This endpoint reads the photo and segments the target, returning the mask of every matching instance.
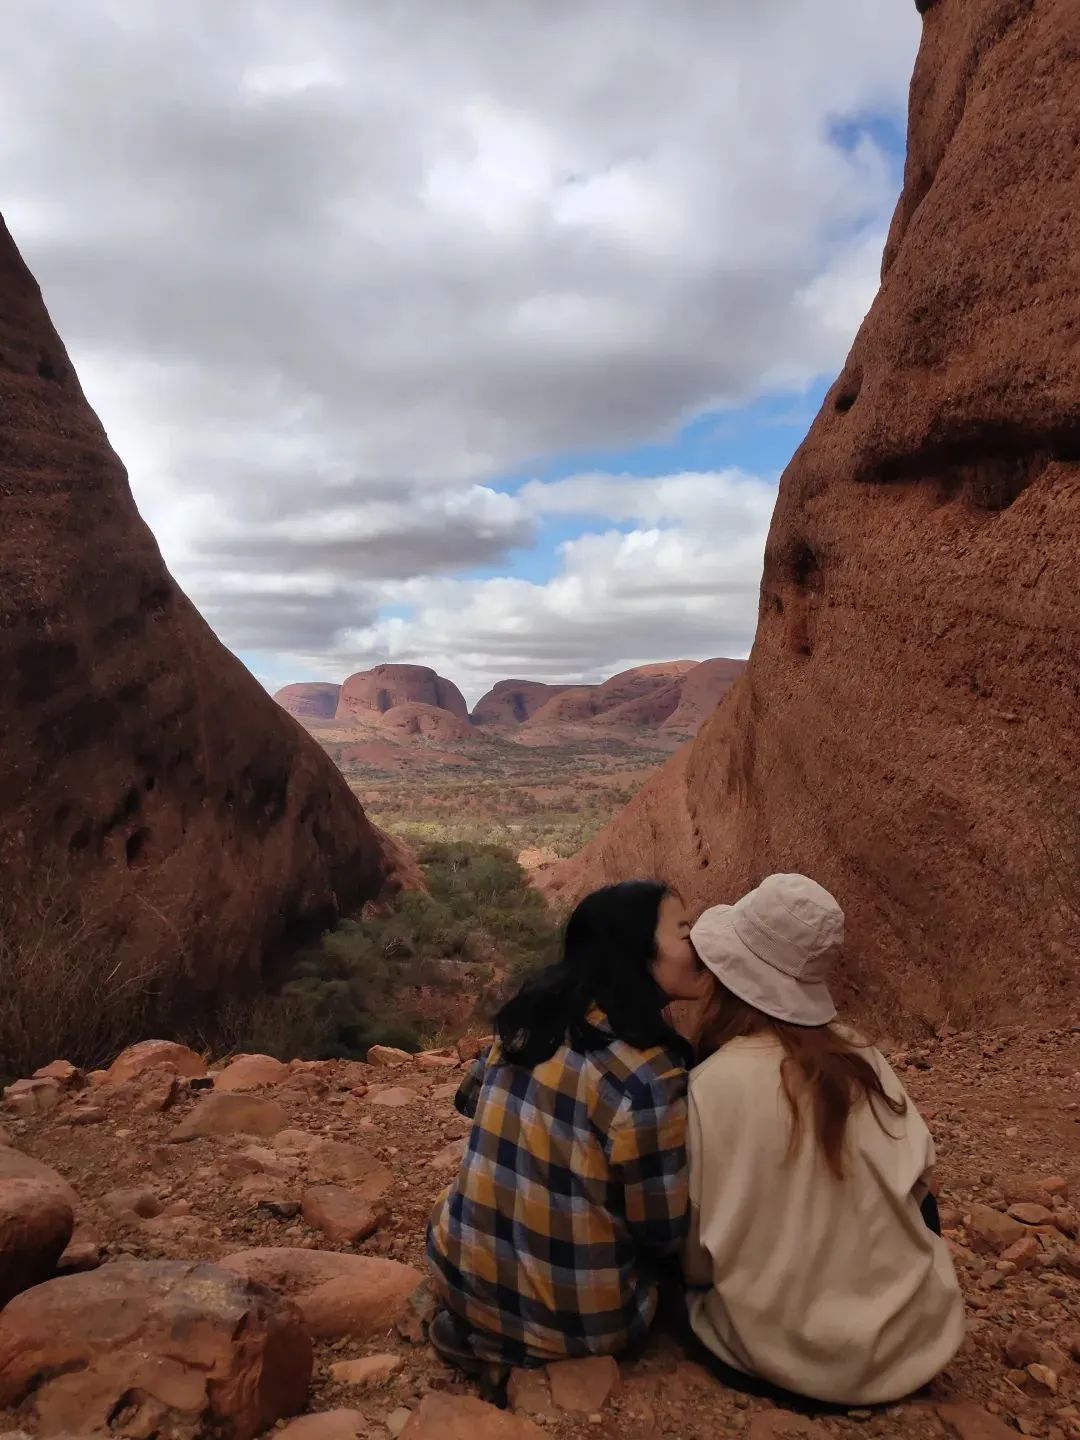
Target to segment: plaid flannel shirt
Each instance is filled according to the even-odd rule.
[[[458,1177],[437,1203],[428,1229],[428,1258],[437,1290],[450,1310],[473,1330],[473,1348],[481,1358],[519,1363],[616,1352],[645,1335],[655,1313],[658,1293],[651,1263],[679,1252],[688,1225],[688,1186],[685,1144],[687,1073],[679,1057],[664,1048],[637,1050],[613,1036],[608,1046],[584,1054],[565,1045],[532,1070],[502,1061],[497,1043],[473,1064],[457,1094],[457,1108],[475,1121]],[[607,1020],[595,1010],[589,1020],[606,1030]]]

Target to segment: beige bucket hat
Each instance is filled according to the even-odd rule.
[[[844,914],[834,897],[813,879],[797,874],[778,874],[769,877],[733,905],[717,905],[705,911],[691,929],[691,940],[702,962],[735,995],[773,1018],[805,1026],[821,1026],[835,1019],[837,1012],[827,981],[832,962],[844,943]]]

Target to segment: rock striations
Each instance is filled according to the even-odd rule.
[[[19,905],[36,906],[63,877],[115,922],[120,955],[188,967],[198,987],[211,987],[231,972],[253,972],[296,931],[372,899],[393,881],[398,852],[370,824],[332,763],[215,637],[167,572],[153,537],[137,513],[124,471],[86,400],[33,279],[0,221],[0,486],[4,523],[0,538],[0,670],[5,678],[0,713],[0,858],[8,924],[19,924]]]
[[[1074,872],[1079,851],[1077,761],[1080,754],[1080,599],[1075,562],[1080,540],[1080,285],[1076,217],[1080,201],[1080,11],[1073,0],[948,0],[925,6],[923,43],[913,81],[905,186],[886,246],[881,289],[823,409],[782,480],[766,552],[757,636],[747,672],[697,737],[554,883],[565,900],[602,881],[643,872],[666,876],[697,906],[728,899],[777,868],[808,871],[836,893],[849,913],[848,980],[867,999],[886,1003],[903,986],[908,1007],[927,1012],[1053,1003],[1076,978],[1070,915],[1056,880]]]

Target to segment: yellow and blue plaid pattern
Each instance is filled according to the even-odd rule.
[[[457,1093],[457,1108],[475,1121],[458,1177],[436,1205],[428,1231],[428,1259],[437,1289],[451,1312],[473,1330],[472,1345],[479,1358],[517,1363],[616,1352],[646,1334],[658,1302],[651,1262],[679,1252],[687,1229],[688,1193],[685,1143],[687,1075],[680,1058],[663,1048],[640,1051],[613,1037],[607,1046],[584,1054],[565,1045],[533,1070],[502,1062],[498,1044],[474,1063]],[[605,1018],[596,1011],[589,1019],[606,1030]]]

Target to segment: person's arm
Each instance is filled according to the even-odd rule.
[[[609,1157],[615,1182],[622,1184],[625,1221],[639,1249],[655,1259],[679,1253],[688,1227],[688,1185],[686,1143],[686,1073],[672,1073],[650,1083],[637,1085],[623,1100],[616,1115],[609,1144]]]
[[[464,1117],[474,1119],[488,1059],[492,1047],[489,1046],[470,1063],[459,1087],[454,1101],[455,1107]]]
[[[700,1232],[701,1162],[703,1155],[700,1120],[692,1092],[689,1097],[688,1125],[689,1227],[682,1258],[684,1278],[690,1288],[711,1288],[714,1279],[712,1257],[702,1244]]]

